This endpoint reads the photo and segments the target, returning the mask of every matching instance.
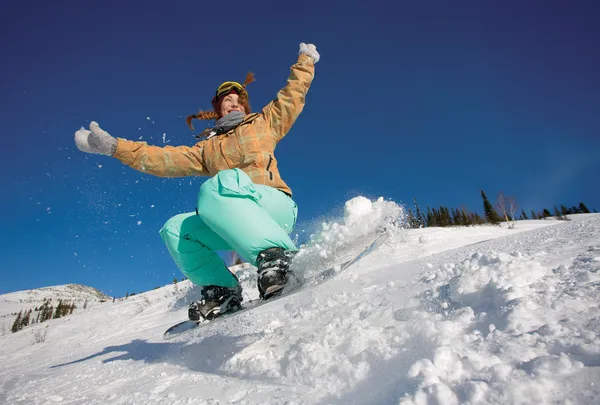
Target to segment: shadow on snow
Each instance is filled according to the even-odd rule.
[[[152,342],[142,339],[136,339],[126,344],[106,347],[101,351],[86,357],[65,363],[50,366],[50,368],[58,368],[85,362],[95,358],[107,357],[101,361],[106,364],[118,361],[141,361],[148,364],[167,363],[187,368],[193,371],[224,375],[219,368],[238,352],[262,337],[264,333],[255,333],[239,336],[225,336],[216,334],[205,338],[198,342]]]

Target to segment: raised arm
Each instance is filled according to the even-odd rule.
[[[91,122],[89,131],[82,128],[75,133],[75,142],[78,148],[85,152],[112,156],[136,170],[161,177],[208,176],[209,174],[204,165],[202,157],[202,142],[191,147],[185,146],[169,146],[163,147],[151,146],[144,142],[137,142],[113,137],[107,132],[101,129],[96,122]]]
[[[113,157],[134,169],[139,171],[161,177],[209,176],[209,174],[203,164],[202,155],[202,148],[200,144],[191,147],[185,146],[169,146],[161,147],[148,145],[144,142],[136,142],[118,138],[117,148]]]
[[[290,74],[288,78],[286,86],[279,91],[275,99],[262,109],[263,115],[270,125],[271,131],[277,142],[283,138],[288,132],[303,109],[305,104],[305,98],[314,77],[315,65],[318,61],[320,57],[314,45],[301,43],[300,48],[300,54],[296,63],[292,65]]]

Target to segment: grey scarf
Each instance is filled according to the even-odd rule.
[[[219,119],[216,123],[213,129],[218,134],[227,132],[234,128],[242,122],[245,116],[243,112],[238,111],[234,111]]]
[[[237,126],[244,120],[245,116],[243,112],[238,111],[234,111],[219,119],[216,123],[214,128],[207,129],[200,134],[196,136],[198,138],[203,137],[210,138],[215,135],[225,133],[229,131]]]

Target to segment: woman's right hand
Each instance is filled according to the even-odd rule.
[[[77,148],[84,152],[112,156],[116,152],[118,140],[100,128],[97,122],[93,121],[90,124],[90,131],[82,128],[75,132],[75,141]]]

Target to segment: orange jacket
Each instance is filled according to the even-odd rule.
[[[278,92],[276,98],[263,108],[261,112],[247,115],[242,123],[228,132],[203,140],[192,146],[150,146],[146,142],[134,141],[118,138],[117,150],[113,156],[125,164],[139,171],[162,177],[213,176],[222,170],[238,168],[247,173],[254,183],[267,185],[281,190],[291,195],[291,190],[281,178],[274,153],[277,144],[288,132],[305,106],[305,97],[314,77],[314,64],[309,56],[301,54],[291,70],[286,86]]]

